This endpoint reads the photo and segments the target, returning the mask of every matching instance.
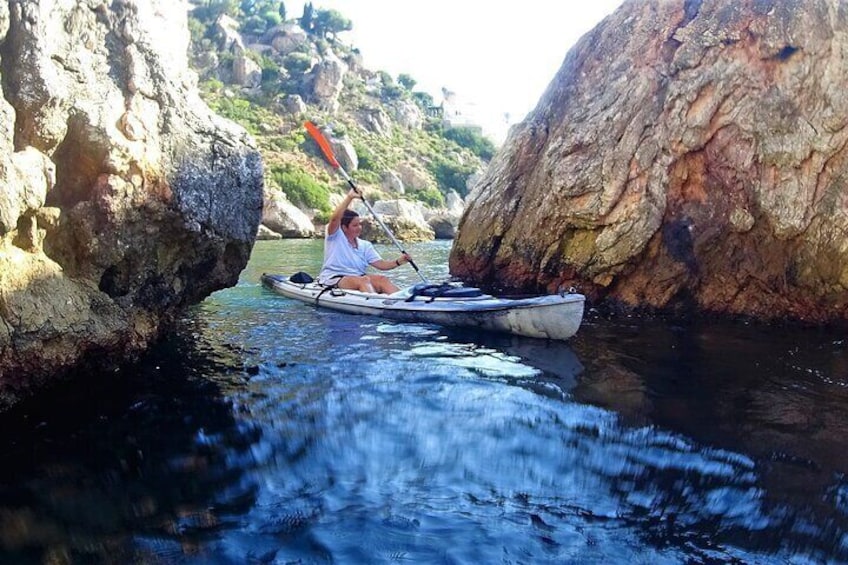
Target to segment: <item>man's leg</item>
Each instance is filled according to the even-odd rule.
[[[368,276],[345,276],[341,278],[337,286],[342,289],[353,290],[364,292],[373,293],[377,292],[371,282]]]
[[[383,275],[378,275],[372,274],[370,275],[366,275],[374,289],[379,293],[392,294],[400,289],[392,283],[390,279]]]

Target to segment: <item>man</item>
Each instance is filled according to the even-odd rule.
[[[347,209],[351,202],[360,195],[352,188],[334,211],[327,226],[324,250],[324,263],[318,278],[320,283],[328,285],[336,284],[339,288],[372,293],[393,293],[399,290],[386,276],[366,273],[368,265],[382,271],[392,270],[411,260],[410,256],[404,253],[395,260],[383,260],[371,243],[359,238],[362,230],[360,217],[356,212]]]

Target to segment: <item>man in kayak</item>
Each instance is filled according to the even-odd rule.
[[[374,293],[393,293],[399,290],[386,276],[366,273],[368,265],[382,271],[392,270],[411,260],[410,256],[404,252],[395,260],[383,260],[371,243],[359,238],[362,230],[359,214],[347,208],[353,200],[361,196],[352,188],[334,211],[326,228],[327,232],[324,245],[324,261],[318,280],[321,284],[338,286],[339,288]]]

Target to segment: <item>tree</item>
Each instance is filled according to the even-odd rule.
[[[289,72],[290,76],[298,76],[302,75],[312,67],[312,60],[309,54],[298,52],[293,52],[284,57],[283,64],[284,68]]]
[[[464,127],[455,127],[446,130],[443,135],[446,139],[452,140],[460,146],[468,149],[483,160],[488,161],[492,158],[496,150],[495,145],[478,131],[472,128]]]
[[[411,76],[405,73],[398,74],[397,82],[402,86],[408,90],[411,91],[417,83]]]
[[[283,3],[278,0],[241,0],[239,7],[240,7],[242,25],[241,28],[243,32],[259,35],[264,33],[269,29],[282,23],[285,17],[285,7]]]
[[[434,106],[434,100],[432,96],[428,93],[420,91],[412,92],[412,97],[419,105],[425,111],[429,109]]]
[[[302,28],[307,32],[311,32],[313,28],[314,10],[311,2],[309,2],[304,5],[303,13],[300,19],[300,24]]]
[[[335,41],[337,34],[344,31],[350,31],[353,27],[351,21],[335,10],[318,10],[313,23],[313,32],[320,37],[325,38],[331,34],[330,41]]]
[[[383,70],[378,70],[377,74],[380,79],[381,85],[385,87],[386,86],[394,86],[395,84],[394,80],[391,75],[387,72]]]
[[[211,23],[216,21],[223,13],[234,17],[238,11],[238,0],[206,0],[192,10],[192,15],[198,20],[204,23]]]

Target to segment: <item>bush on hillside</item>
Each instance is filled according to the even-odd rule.
[[[441,208],[445,206],[446,201],[444,196],[437,188],[427,188],[415,191],[410,191],[409,195],[433,208]]]
[[[274,136],[270,138],[270,145],[275,149],[282,152],[290,153],[294,153],[300,150],[300,148],[305,142],[306,135],[301,128],[295,128],[286,135]]]
[[[257,108],[248,100],[236,98],[221,97],[214,101],[208,101],[210,108],[221,116],[232,120],[240,124],[252,134],[258,133],[259,128],[263,121]]]
[[[332,9],[328,10],[318,9],[313,12],[313,16],[305,26],[301,21],[302,27],[308,32],[316,35],[322,38],[330,38],[334,43],[338,33],[345,31],[349,31],[353,29],[352,22],[337,11]],[[306,17],[304,12],[304,18]]]
[[[286,11],[284,3],[276,0],[242,0],[239,5],[241,18],[241,31],[248,34],[259,35],[263,34],[268,30],[282,23],[285,19]]]
[[[495,152],[495,148],[494,144],[477,130],[472,128],[464,127],[454,127],[445,130],[442,135],[447,139],[453,141],[462,147],[466,148],[485,161],[490,161]]]
[[[407,90],[411,91],[417,83],[410,75],[405,73],[398,74],[397,82]]]
[[[312,176],[302,169],[293,165],[288,164],[281,166],[275,166],[271,168],[271,179],[287,196],[292,203],[308,208],[317,209],[326,213],[330,213],[329,196],[329,187],[316,181]]]
[[[292,52],[285,57],[283,61],[283,67],[288,71],[291,76],[296,76],[303,75],[312,66],[312,59],[310,55],[300,52]]]
[[[428,167],[439,185],[443,192],[447,192],[452,189],[458,192],[464,198],[468,192],[466,182],[475,171],[477,169],[471,165],[464,165],[447,159],[443,157],[437,157]]]
[[[394,85],[383,86],[381,92],[381,98],[384,100],[396,100],[401,99],[406,91],[400,86],[392,84]]]
[[[237,0],[208,0],[202,4],[195,7],[191,10],[191,16],[202,22],[211,24],[217,20],[221,15],[226,14],[230,16],[237,16],[239,13],[239,8]]]
[[[353,147],[358,159],[358,167],[360,170],[373,171],[377,172],[377,165],[372,151],[368,146],[358,142],[353,142]]]
[[[412,95],[413,100],[425,111],[434,106],[434,100],[432,96],[428,93],[419,91],[414,91]]]

